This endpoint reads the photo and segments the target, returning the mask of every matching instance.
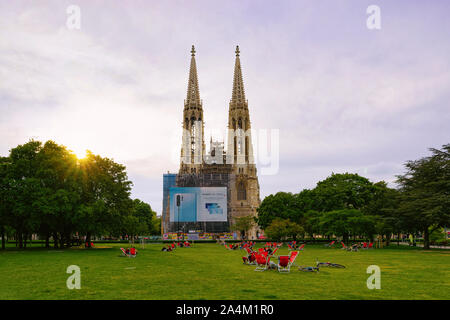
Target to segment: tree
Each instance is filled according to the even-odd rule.
[[[235,218],[235,223],[231,226],[231,230],[240,232],[240,234],[242,239],[246,239],[246,236],[249,230],[253,228],[255,224],[255,218],[250,215],[246,215],[248,216],[244,216]]]
[[[292,193],[279,192],[274,195],[270,195],[265,198],[258,209],[258,213],[257,222],[260,227],[264,229],[271,224],[272,221],[276,218],[287,219],[291,219],[294,221],[298,221],[301,217],[297,199]]]
[[[5,248],[5,231],[10,231],[14,234],[18,248],[26,247],[26,240],[36,233],[45,238],[47,248],[52,237],[55,247],[71,246],[74,234],[85,235],[88,245],[92,235],[121,234],[125,230],[131,234],[158,234],[160,226],[156,214],[149,205],[139,200],[130,200],[131,183],[128,179],[124,166],[111,160],[88,152],[86,159],[77,159],[75,155],[64,146],[48,141],[44,144],[38,141],[31,140],[10,150],[9,157],[0,157],[0,235],[2,239],[2,248]]]
[[[0,236],[2,240],[1,248],[5,251],[6,245],[6,230],[8,223],[8,218],[11,212],[10,201],[8,201],[9,182],[8,181],[8,171],[10,167],[10,159],[7,157],[0,157]]]
[[[81,176],[81,204],[78,210],[78,217],[81,231],[86,235],[86,241],[89,247],[91,236],[95,234],[101,234],[114,231],[116,226],[123,222],[123,215],[129,214],[129,211],[133,209],[133,204],[130,198],[130,192],[132,183],[128,179],[124,166],[116,163],[110,159],[101,157],[88,152],[85,159],[80,160]]]
[[[419,231],[423,233],[424,241],[424,249],[429,249],[430,242],[429,235],[435,230],[450,225],[450,144],[442,146],[442,150],[436,149],[430,149],[433,155],[413,161],[409,161],[405,164],[406,172],[405,174],[397,176],[397,182],[400,187],[400,197],[399,212],[402,216],[409,229]]]
[[[137,235],[146,235],[155,234],[159,233],[159,229],[156,229],[157,227],[155,220],[156,220],[156,213],[152,210],[150,205],[138,199],[134,199],[132,203],[132,210],[130,210],[129,214],[124,217],[123,227],[121,231],[126,234],[133,238]]]
[[[304,218],[305,216],[304,224],[303,224],[306,234],[307,232],[312,239],[313,237],[313,242],[314,240],[314,236],[317,234],[321,234],[322,229],[321,228],[321,224],[320,224],[322,213],[314,210],[308,210],[305,215]]]
[[[352,209],[361,209],[371,200],[374,189],[373,184],[366,178],[362,177],[357,174],[346,173],[342,174],[334,174],[322,181],[318,182],[316,188],[313,190],[314,194],[314,210],[326,212],[335,210]]]
[[[271,223],[265,230],[266,235],[270,238],[279,241],[288,237],[292,237],[295,241],[298,236],[304,234],[304,229],[298,224],[287,219],[275,218]]]
[[[305,231],[303,227],[299,224],[288,220],[287,236],[292,238],[295,242],[297,239],[297,237],[302,236],[304,236]]]
[[[36,178],[41,182],[40,193],[40,197],[35,201],[34,205],[36,218],[39,222],[39,228],[38,232],[46,238],[46,247],[49,247],[49,237],[53,237],[55,247],[71,246],[72,235],[78,227],[77,212],[80,205],[81,175],[76,156],[68,150],[65,146],[59,145],[52,141],[47,141],[38,153],[38,169],[36,173]]]
[[[152,220],[153,227],[152,231],[153,230],[151,234],[154,235],[160,235],[161,233],[161,216],[157,216],[155,212],[155,215]]]
[[[19,248],[26,247],[26,239],[36,230],[39,223],[37,217],[34,213],[35,209],[34,205],[41,195],[41,185],[40,181],[36,176],[39,166],[38,155],[42,147],[42,142],[31,140],[29,142],[11,149],[9,157],[10,163],[8,166],[6,181],[6,195],[5,199],[7,204],[9,217],[9,223],[15,232],[17,244]]]
[[[354,209],[344,209],[342,210],[336,210],[323,213],[320,218],[320,223],[321,229],[324,234],[329,236],[333,235],[342,236],[344,242],[347,243],[351,234],[355,235],[359,234],[363,234],[366,229],[362,224],[371,223],[366,219],[361,211]],[[367,228],[367,233],[369,231]]]
[[[402,218],[398,213],[399,195],[399,191],[395,189],[387,187],[387,184],[383,181],[374,184],[374,189],[373,196],[370,202],[363,208],[363,212],[367,215],[376,217],[375,228],[375,233],[379,234],[386,238],[387,245],[389,241],[391,234],[395,233],[399,235],[404,229],[405,224]]]

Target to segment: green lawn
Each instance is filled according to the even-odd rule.
[[[120,257],[119,245],[100,244],[94,249],[71,249],[61,250],[37,248],[22,250],[9,249],[5,252],[0,251],[0,299],[220,299],[417,299],[450,299],[450,250],[425,250],[414,248],[392,246],[388,248],[353,252],[308,245],[295,262],[300,265],[313,265],[316,259],[344,264],[346,269],[321,269],[320,273],[300,272],[294,267],[289,274],[281,274],[275,271],[255,272],[253,266],[242,265],[243,250],[230,251],[217,244],[196,244],[191,248],[179,248],[172,252],[161,252],[161,244],[146,245],[146,249],[140,249],[137,259]],[[67,277],[66,268],[70,265],[78,265],[81,269],[81,290],[69,290],[66,286]],[[381,269],[381,290],[369,290],[366,285],[367,276],[366,269],[369,265],[378,265]],[[280,250],[283,255],[289,250],[285,247]]]

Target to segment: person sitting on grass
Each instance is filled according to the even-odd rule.
[[[268,268],[269,269],[275,269],[275,271],[278,267],[278,265],[272,261],[269,261]]]
[[[130,254],[131,255],[136,256],[137,254],[137,249],[136,251],[135,247],[132,247],[129,252]]]
[[[125,254],[128,256],[130,254],[130,250],[128,247],[125,251]]]

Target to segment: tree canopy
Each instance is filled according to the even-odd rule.
[[[430,149],[432,155],[413,161],[408,161],[405,165],[406,173],[397,177],[398,188],[389,188],[384,180],[374,183],[355,173],[333,173],[327,178],[317,183],[316,187],[310,190],[305,189],[296,194],[281,192],[266,197],[262,202],[258,212],[257,222],[267,233],[279,238],[288,225],[294,223],[299,224],[307,234],[314,238],[316,235],[341,237],[346,243],[352,235],[373,239],[374,235],[382,235],[388,242],[392,234],[409,233],[421,233],[424,238],[424,247],[429,249],[429,235],[435,231],[450,226],[450,143],[440,149]]]
[[[45,238],[48,247],[49,238],[53,239],[55,247],[70,246],[72,238],[84,236],[89,244],[91,235],[149,234],[158,232],[155,227],[157,224],[156,213],[152,211],[150,206],[139,200],[132,200],[130,196],[132,183],[128,179],[125,166],[117,163],[111,159],[88,152],[86,158],[80,160],[64,146],[48,141],[44,144],[38,141],[32,140],[11,150],[9,156],[0,158],[0,230],[4,244],[5,234],[7,230],[17,239],[19,247],[25,247],[27,238],[32,234],[38,234]]]

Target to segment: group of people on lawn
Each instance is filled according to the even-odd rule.
[[[177,247],[190,247],[191,245],[192,244],[187,241],[181,242],[180,240],[180,242],[169,244],[161,249],[161,251],[168,251],[168,252],[172,251]]]
[[[137,253],[137,251],[135,247],[130,247],[132,248],[125,248],[127,249],[120,248],[122,252],[122,256],[132,257],[136,257]]]

